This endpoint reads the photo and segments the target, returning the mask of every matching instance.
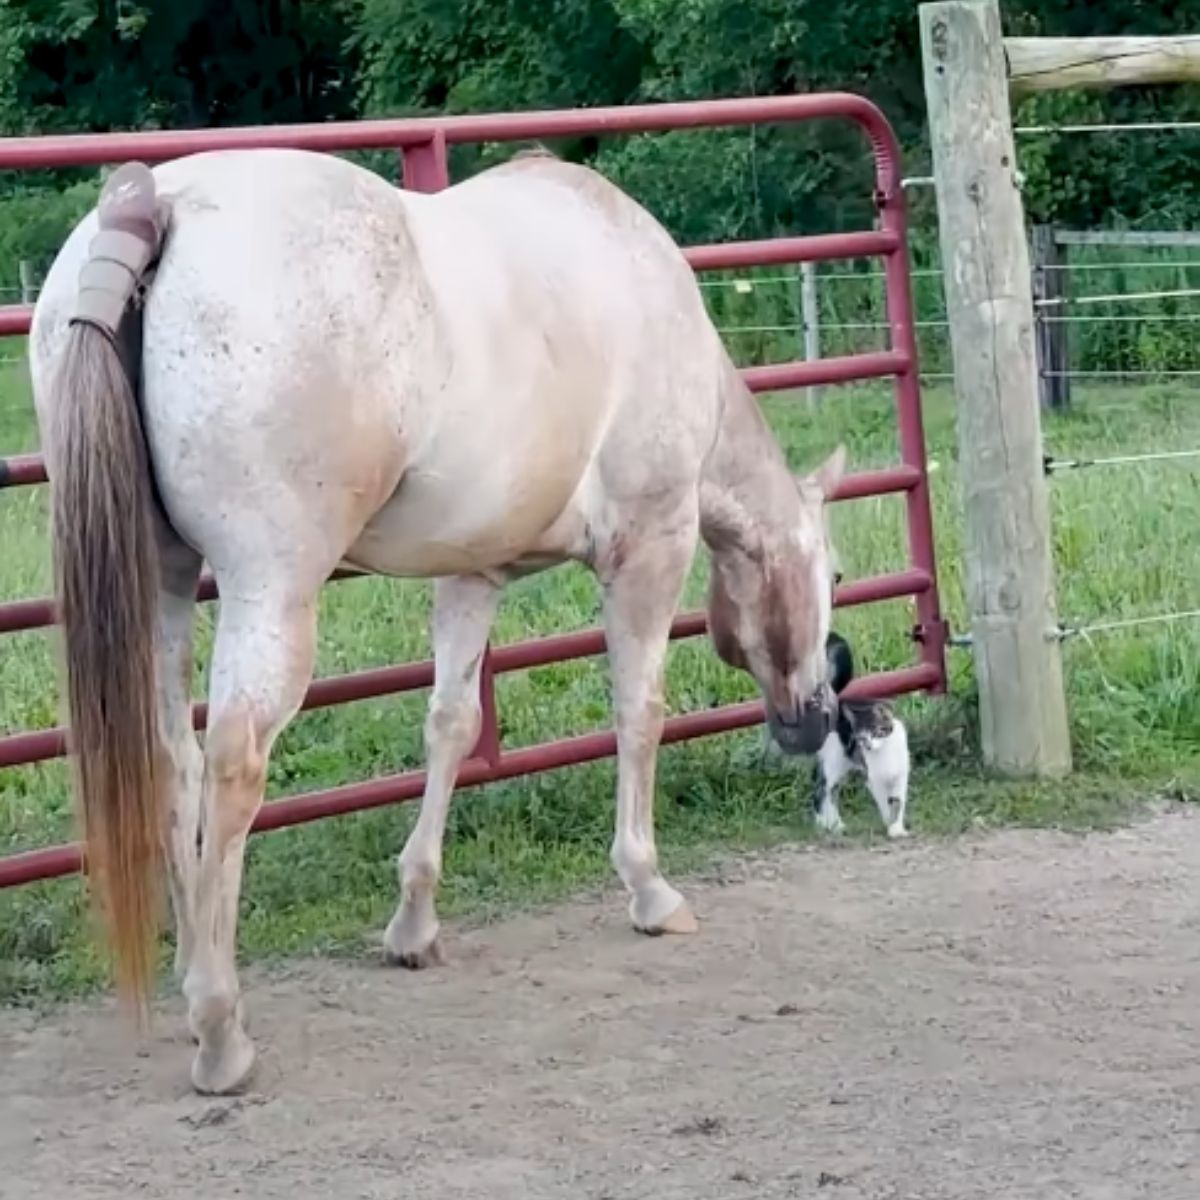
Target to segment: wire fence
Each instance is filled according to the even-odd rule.
[[[1058,277],[1057,294],[1034,302],[1037,322],[1059,329],[1068,340],[1067,369],[1043,371],[1043,377],[1142,386],[1155,382],[1188,385],[1200,379],[1200,344],[1195,328],[1200,319],[1200,261],[1194,248],[1169,243],[1162,248],[1136,243],[1136,253],[1101,245],[1074,245],[1067,261],[1045,264]],[[749,341],[768,354],[775,345],[792,353],[814,331],[823,355],[887,346],[889,327],[882,308],[883,273],[842,269],[825,271],[811,268],[807,290],[803,271],[773,271],[754,278],[708,278],[701,282],[721,332],[744,352]],[[953,378],[940,268],[935,261],[915,264],[912,276],[918,311],[917,327],[923,379],[934,384]],[[1172,466],[1192,471],[1200,460],[1200,447],[1066,455],[1044,454],[1047,477],[1104,468],[1148,471]],[[1049,640],[1063,641],[1157,630],[1198,621],[1200,609],[1184,608],[1126,616],[1067,619],[1046,634]],[[971,636],[953,637],[951,645],[971,646]]]
[[[1200,378],[1200,343],[1192,329],[1200,320],[1200,286],[1191,286],[1200,270],[1200,258],[1151,257],[1086,259],[1077,253],[1071,262],[1049,264],[1043,269],[1061,276],[1112,280],[1111,288],[1036,300],[1040,322],[1071,329],[1072,375],[1093,380]],[[699,281],[721,334],[735,340],[739,355],[763,361],[795,355],[797,341],[818,347],[821,355],[841,355],[884,348],[890,327],[884,315],[884,272],[874,269],[848,270],[843,267],[831,270],[811,269],[812,310],[806,311],[804,271],[764,268],[762,272],[706,276]],[[923,378],[933,382],[953,378],[939,264],[917,262],[911,273],[919,318],[916,323]],[[1175,272],[1174,286],[1129,288],[1123,285],[1131,273],[1151,279]],[[31,280],[27,288],[0,287],[0,296],[10,302],[34,297],[41,280]],[[0,355],[0,369],[25,361],[21,356]],[[1040,133],[1056,127],[1027,126],[1017,132]],[[1101,313],[1076,310],[1095,307],[1112,310]],[[933,244],[930,230],[923,241]],[[1134,305],[1143,311],[1123,311]]]
[[[1200,121],[1151,121],[1147,122],[1062,124],[1058,125],[1027,125],[1014,127],[1014,134],[1028,136],[1067,134],[1094,134],[1156,132],[1187,132],[1200,130]]]
[[[1069,304],[1073,305],[1126,303],[1185,298],[1200,296],[1200,288],[1183,288],[1181,289],[1163,289],[1130,293],[1122,292],[1103,294],[1087,294],[1080,296],[1066,296],[1041,299],[1035,301],[1035,308],[1057,307]]]
[[[1106,247],[1077,247],[1069,262],[1050,264],[1046,269],[1063,282],[1035,304],[1039,323],[1064,331],[1071,375],[1090,380],[1189,380],[1200,376],[1200,339],[1195,336],[1200,317],[1200,261],[1194,254],[1177,258],[1170,253],[1114,256]],[[774,269],[762,274],[704,278],[700,283],[719,329],[740,354],[767,360],[793,356],[806,341],[822,355],[840,355],[886,348],[889,331],[883,300],[882,272],[812,269],[806,282],[804,272]],[[952,368],[940,266],[933,262],[917,262],[911,274],[919,319],[916,324],[923,377],[931,382],[951,378]],[[1072,295],[1071,281],[1077,277],[1078,286]]]
[[[1051,295],[1034,302],[1038,324],[1058,329],[1067,342],[1064,370],[1046,369],[1042,377],[1145,387],[1155,382],[1187,387],[1200,380],[1200,340],[1195,333],[1200,317],[1200,261],[1195,244],[1185,232],[1166,236],[1158,246],[1155,234],[1139,234],[1125,246],[1073,242],[1065,259],[1044,266],[1058,281]],[[718,328],[744,352],[748,341],[765,353],[786,341],[790,354],[809,333],[815,332],[822,355],[886,346],[890,328],[883,315],[881,271],[829,270],[809,269],[811,286],[805,290],[803,271],[774,271],[752,279],[709,278],[703,281],[706,297],[718,317]],[[936,384],[953,378],[940,267],[933,256],[914,265],[912,276],[919,317],[916,321],[923,380]],[[1194,470],[1200,459],[1200,448],[1150,448],[1127,451],[1044,455],[1045,474],[1055,476],[1103,468],[1148,471],[1164,469]],[[1062,620],[1046,637],[1061,642],[1152,631],[1196,623],[1200,609],[1181,607],[1123,617],[1083,617]],[[970,646],[970,634],[954,638],[951,644]]]
[[[1160,625],[1170,625],[1200,619],[1200,609],[1190,609],[1095,621],[1080,624],[1062,623],[1046,632],[1046,640],[1063,642],[1076,638],[1088,639],[1097,635],[1125,632]],[[972,634],[956,634],[948,639],[948,645],[960,649],[970,648],[974,643]]]
[[[1044,456],[1043,461],[1044,471],[1049,475],[1056,471],[1075,470],[1101,466],[1132,465],[1141,463],[1191,459],[1200,458],[1200,448],[1176,451],[1160,451],[1089,458],[1068,458],[1058,459],[1051,456]]]

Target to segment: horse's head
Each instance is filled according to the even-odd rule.
[[[764,696],[771,734],[781,749],[791,753],[815,753],[824,742],[834,718],[836,702],[829,684],[826,652],[837,567],[828,532],[825,505],[841,477],[846,457],[841,446],[813,474],[789,479],[770,497],[770,516],[755,515],[734,497],[727,497],[705,530],[713,561],[708,607],[709,629],[717,654],[728,664],[751,673]]]

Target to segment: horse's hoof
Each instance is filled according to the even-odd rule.
[[[686,902],[682,903],[669,915],[662,925],[663,934],[690,935],[697,933],[699,929],[699,923]]]
[[[906,839],[910,837],[910,832],[901,823],[895,823],[887,828],[887,837],[892,840]]]
[[[385,964],[411,970],[420,970],[442,965],[445,961],[440,942],[440,926],[434,914],[402,904],[387,926],[383,936],[383,959]]]
[[[384,961],[389,966],[398,967],[409,970],[421,970],[444,965],[445,959],[439,936],[435,936],[425,947],[417,950],[400,949],[384,944]]]
[[[201,1048],[194,1058],[191,1075],[194,1089],[203,1095],[225,1095],[236,1094],[244,1089],[252,1075],[256,1060],[256,1053],[253,1042],[240,1027],[235,1027],[228,1037],[222,1041],[220,1050],[207,1051]]]
[[[642,923],[635,920],[635,930],[648,936],[677,935],[690,935],[698,932],[699,924],[687,903],[681,899],[679,903],[663,920],[653,923]]]

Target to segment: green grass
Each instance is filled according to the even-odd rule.
[[[982,775],[974,750],[973,690],[969,654],[953,650],[951,698],[906,698],[899,707],[912,726],[916,769],[910,811],[916,833],[929,837],[1000,825],[1094,828],[1125,819],[1151,795],[1192,798],[1200,788],[1194,747],[1200,727],[1200,630],[1196,623],[1070,642],[1065,648],[1078,772],[1063,784],[1000,783]],[[1052,491],[1061,612],[1070,622],[1196,607],[1200,481],[1194,463],[1102,468],[1056,476]],[[461,794],[450,818],[442,911],[484,920],[515,905],[540,904],[608,879],[614,768],[605,762]],[[253,838],[244,897],[241,945],[245,959],[361,950],[364,936],[384,923],[398,897],[393,862],[413,818],[413,806],[402,806]],[[758,730],[665,749],[661,754],[657,816],[663,863],[674,873],[697,867],[723,852],[811,838],[807,807],[807,767],[764,758]],[[421,694],[302,715],[282,736],[271,766],[269,794],[308,790],[420,764]],[[91,943],[77,879],[0,892],[0,1001],[33,1003],[88,991],[105,978]],[[320,675],[427,655],[428,586],[372,579],[330,586],[323,596]],[[1079,389],[1076,413],[1048,423],[1047,446],[1058,456],[1200,445],[1200,392],[1158,386],[1135,390]],[[509,747],[608,725],[609,705],[604,660],[590,660],[503,678],[499,698],[504,740]],[[824,409],[812,417],[791,397],[772,398],[767,408],[795,466],[811,465],[843,438],[856,468],[887,464],[896,456],[891,398],[878,388],[827,389]],[[71,833],[70,803],[62,763],[0,771],[0,852],[41,845]],[[596,623],[597,591],[586,573],[566,567],[513,588],[502,611],[496,640],[504,641]],[[959,520],[951,398],[937,389],[926,400],[944,606],[956,629],[962,629]],[[0,732],[54,723],[56,689],[51,639],[40,633],[7,638],[0,653]],[[42,489],[0,491],[0,599],[43,593],[49,588]],[[901,567],[906,557],[902,501],[892,496],[836,506],[832,523],[848,578]],[[851,638],[863,671],[911,662],[911,605],[894,602],[840,613],[835,625]],[[749,697],[751,682],[721,666],[703,641],[676,646],[670,659],[669,702],[674,711]],[[35,438],[22,370],[11,366],[0,380],[0,448],[9,453],[33,447]],[[860,791],[846,801],[852,837],[879,837],[870,801]],[[705,564],[698,560],[688,600],[699,600]],[[199,619],[200,645],[209,645],[212,608]]]

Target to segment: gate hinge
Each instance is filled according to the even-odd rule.
[[[911,633],[912,640],[918,644],[930,646],[941,652],[951,641],[951,629],[947,619],[939,619],[929,623],[919,623],[913,626]]]

